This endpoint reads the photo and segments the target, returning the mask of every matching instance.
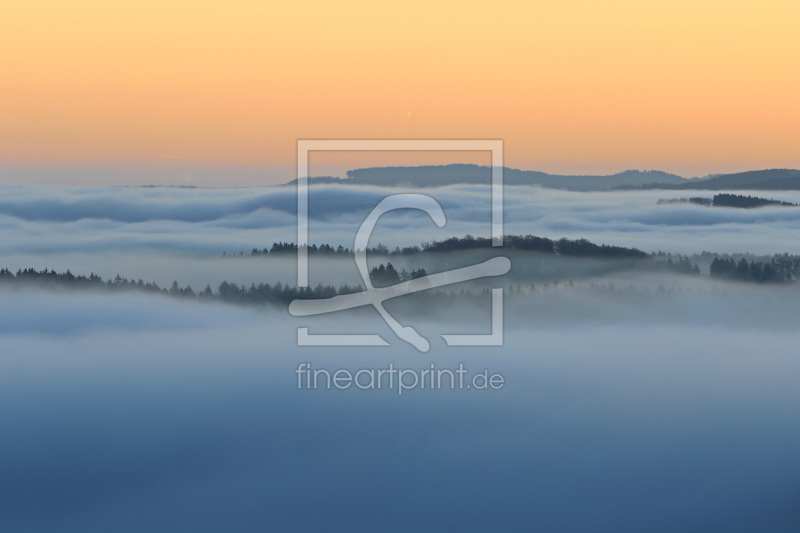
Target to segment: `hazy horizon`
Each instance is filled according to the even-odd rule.
[[[0,164],[0,184],[28,184],[58,186],[187,186],[221,188],[232,187],[251,187],[286,184],[297,178],[297,167],[279,167],[256,165],[189,164],[141,165],[48,165],[26,164],[6,165]],[[537,171],[555,175],[611,175],[630,170],[647,171],[661,171],[688,179],[704,177],[712,175],[781,168],[800,168],[800,163],[795,167],[781,167],[777,165],[767,165],[756,168],[736,166],[723,166],[716,168],[704,168],[703,173],[687,173],[680,168],[673,170],[668,168],[627,166],[623,165],[605,166],[519,167],[506,163],[504,167],[530,171]],[[419,165],[407,160],[376,160],[367,158],[364,165],[347,166],[335,165],[311,165],[310,176],[346,178],[349,170],[372,167],[443,165],[465,163],[464,158],[428,158],[419,161]],[[486,166],[490,165],[486,157],[482,154],[472,158],[467,158],[465,162]]]

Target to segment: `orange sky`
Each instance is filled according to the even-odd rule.
[[[800,167],[800,2],[793,0],[738,1],[684,0],[377,1],[121,0],[0,0],[0,165],[264,165],[293,168],[297,138],[471,138],[504,140],[506,165],[555,172],[610,172],[631,168],[658,168],[689,176],[714,172],[771,167]]]

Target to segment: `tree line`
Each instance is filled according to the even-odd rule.
[[[20,269],[15,273],[3,267],[0,271],[0,286],[39,286],[69,289],[95,289],[107,291],[152,293],[184,298],[192,298],[214,300],[233,301],[245,303],[274,303],[287,304],[297,298],[325,298],[337,295],[361,291],[363,287],[343,285],[337,289],[330,285],[319,285],[315,287],[294,287],[280,283],[271,284],[267,283],[253,284],[248,287],[223,281],[215,292],[208,283],[203,290],[195,291],[190,285],[180,286],[177,281],[173,281],[169,288],[161,287],[156,282],[145,282],[141,279],[133,280],[118,275],[111,279],[105,280],[100,276],[92,273],[88,276],[72,274],[70,270],[60,273],[50,269],[37,270],[33,268]]]
[[[787,282],[796,281],[800,276],[800,256],[794,256],[787,254],[773,256],[770,261],[759,261],[742,258],[737,262],[732,258],[722,258],[718,257],[713,260],[710,267],[710,276],[714,278],[742,281],[761,282]]]
[[[32,286],[70,290],[94,290],[106,292],[125,293],[138,292],[199,301],[217,301],[247,305],[267,305],[271,304],[286,307],[292,301],[298,299],[318,299],[364,291],[361,285],[352,286],[345,284],[338,287],[320,284],[314,287],[297,287],[280,283],[251,283],[249,287],[225,281],[221,282],[215,292],[208,283],[201,291],[196,291],[189,285],[181,286],[174,280],[169,288],[161,287],[155,283],[129,279],[118,275],[111,279],[105,280],[100,276],[92,273],[88,276],[72,274],[70,270],[60,273],[50,269],[37,270],[32,268],[20,269],[15,273],[3,267],[0,271],[0,287],[28,287]],[[425,276],[426,272],[422,268],[409,272],[397,271],[390,263],[373,268],[370,274],[374,285],[378,287]],[[448,298],[452,296],[448,291],[426,291],[432,294],[426,295],[419,293],[413,295],[417,300],[427,298]],[[487,289],[481,289],[476,293],[462,290],[458,295],[476,297],[487,294]]]
[[[630,258],[644,258],[649,255],[645,252],[637,249],[603,244],[597,245],[583,238],[574,240],[564,238],[557,240],[530,235],[510,235],[504,237],[503,247],[517,250],[532,251],[558,255],[591,257]],[[423,253],[433,253],[492,248],[492,239],[467,235],[463,237],[453,237],[440,241],[435,240],[412,246],[396,247],[393,251],[383,244],[366,249],[367,253],[383,255],[413,255]],[[276,242],[268,249],[252,248],[250,255],[254,256],[261,255],[296,253],[298,248],[295,243],[285,242]],[[353,251],[341,245],[335,247],[328,244],[313,244],[307,247],[309,254],[351,254]]]
[[[714,195],[713,198],[697,197],[670,199],[659,199],[657,204],[665,204],[690,203],[705,206],[723,207],[754,208],[761,207],[770,205],[774,206],[797,207],[798,204],[758,197],[723,193]]]
[[[771,205],[779,206],[796,207],[798,204],[758,197],[730,194],[716,194],[713,198],[713,205],[717,206],[747,208],[754,208]]]

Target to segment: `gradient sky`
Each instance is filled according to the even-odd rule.
[[[737,1],[687,0],[378,1],[138,0],[0,1],[0,166],[69,168],[78,166],[131,167],[269,166],[293,175],[297,138],[499,138],[505,141],[506,165],[555,172],[612,172],[629,168],[658,168],[687,176],[755,168],[800,167],[800,31],[800,4],[795,0]]]

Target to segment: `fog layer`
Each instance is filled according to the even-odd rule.
[[[74,532],[115,531],[302,531],[327,529],[354,531],[464,531],[737,532],[797,530],[800,427],[796,414],[800,363],[791,349],[800,339],[794,330],[731,324],[699,327],[688,313],[663,326],[659,315],[642,308],[638,322],[612,315],[599,324],[572,323],[567,316],[546,324],[509,316],[505,347],[446,349],[438,342],[425,356],[387,335],[393,346],[382,348],[297,348],[294,328],[303,323],[282,313],[258,313],[229,306],[114,295],[92,297],[43,293],[20,299],[14,314],[5,299],[0,337],[0,423],[3,427],[0,487],[0,516],[8,531]],[[325,369],[397,368],[457,367],[501,373],[507,382],[500,391],[413,390],[401,396],[390,390],[297,390],[296,369],[301,362]],[[380,324],[376,315],[356,324],[345,316],[326,323],[340,332]],[[454,325],[427,320],[424,331],[434,333]]]

